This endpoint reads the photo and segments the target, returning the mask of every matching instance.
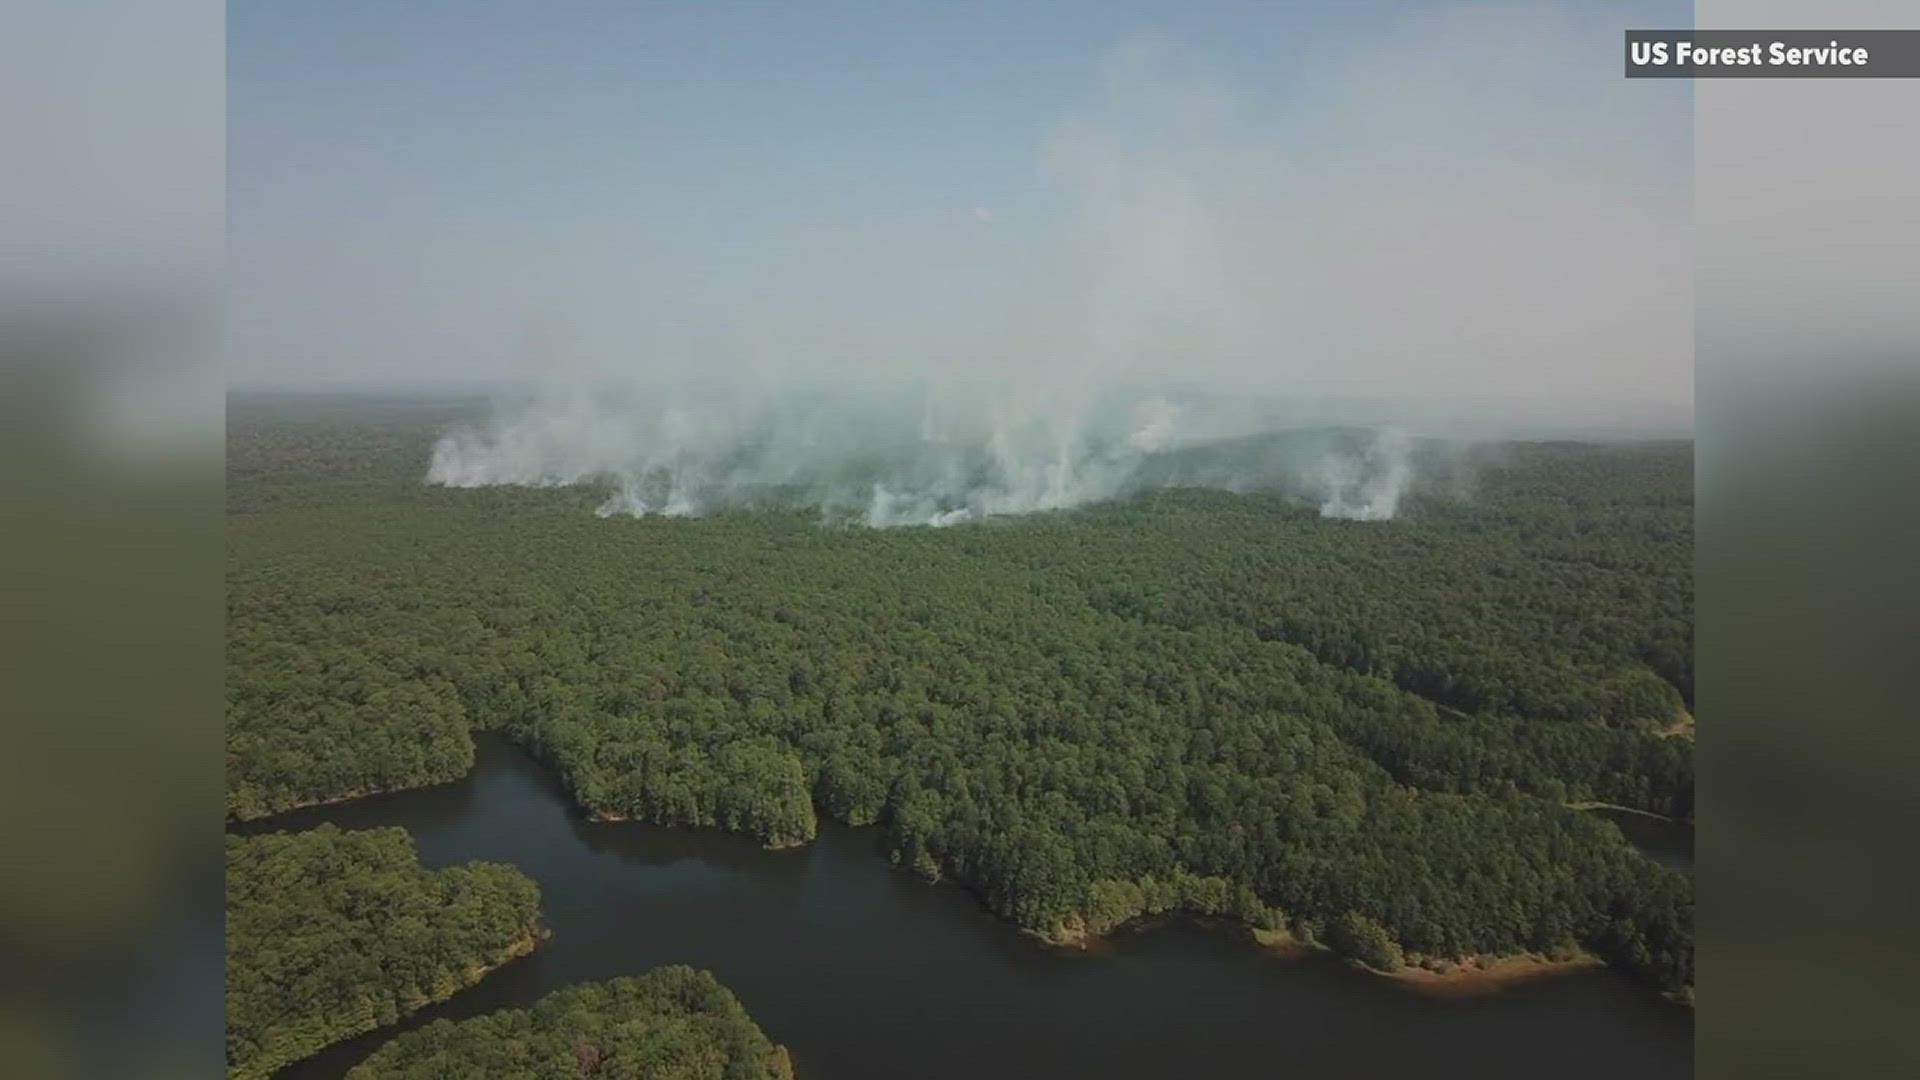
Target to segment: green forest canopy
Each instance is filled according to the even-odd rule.
[[[312,831],[227,838],[227,1062],[231,1080],[257,1080],[332,1043],[388,1024],[471,985],[499,964],[532,949],[539,933],[539,890],[532,880],[508,865],[477,863],[435,871],[421,869],[412,841],[400,827],[347,832],[326,824]]]
[[[531,1080],[573,1080],[584,1075],[613,1080],[792,1080],[787,1052],[767,1039],[735,997],[709,973],[680,965],[655,969],[640,976],[574,986],[548,995],[529,1009],[501,1011],[457,1022],[442,1019],[387,1043],[349,1074],[349,1080],[490,1080],[506,1076]]]
[[[939,530],[826,528],[807,512],[744,512],[700,520],[602,520],[589,513],[605,493],[581,489],[438,490],[420,482],[440,417],[300,416],[268,410],[237,415],[230,429],[229,813],[244,818],[346,794],[451,780],[471,766],[473,728],[502,729],[553,766],[580,805],[604,816],[730,828],[778,845],[810,839],[818,815],[882,828],[895,859],[927,876],[956,878],[1017,924],[1059,940],[1102,931],[1150,910],[1214,911],[1342,942],[1338,927],[1377,926],[1410,958],[1590,949],[1663,987],[1692,981],[1692,888],[1687,879],[1638,857],[1613,826],[1566,808],[1596,800],[1677,816],[1692,810],[1692,739],[1675,736],[1692,698],[1691,449],[1687,444],[1509,446],[1479,473],[1471,500],[1413,498],[1395,522],[1330,521],[1288,496],[1173,489],[1079,511]]]

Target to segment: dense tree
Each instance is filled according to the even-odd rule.
[[[385,1025],[472,984],[494,967],[533,948],[537,940],[539,899],[536,883],[510,866],[478,863],[435,871],[424,870],[404,829],[345,831],[326,825],[308,832],[227,838],[227,1057],[230,1078],[260,1078],[329,1044]]]
[[[506,1076],[531,1080],[572,1080],[584,1076],[621,1080],[791,1080],[792,1070],[786,1051],[767,1039],[735,997],[709,973],[682,966],[659,968],[638,977],[572,987],[549,995],[529,1009],[501,1011],[458,1022],[442,1020],[402,1035],[381,1048],[349,1074],[350,1080],[490,1080]]]
[[[605,493],[586,489],[436,489],[419,481],[440,418],[301,416],[240,413],[230,427],[229,810],[238,817],[371,789],[437,782],[467,767],[473,727],[501,728],[551,766],[584,809],[603,816],[734,829],[783,845],[812,837],[816,815],[879,827],[902,867],[963,883],[1022,928],[1065,941],[1165,910],[1218,913],[1334,939],[1344,920],[1365,919],[1405,953],[1436,957],[1590,948],[1665,986],[1691,979],[1691,883],[1637,856],[1614,826],[1566,808],[1596,800],[1679,816],[1691,812],[1693,746],[1682,722],[1691,692],[1691,471],[1688,445],[1510,445],[1479,473],[1472,499],[1414,499],[1395,522],[1330,521],[1284,491],[1163,490],[1099,507],[947,529],[870,530],[822,525],[816,511],[772,507],[702,519],[601,520],[589,513]]]
[[[1379,971],[1390,972],[1399,969],[1404,963],[1404,955],[1400,946],[1391,934],[1375,920],[1353,911],[1347,911],[1334,921],[1328,935],[1328,944],[1336,951]]]

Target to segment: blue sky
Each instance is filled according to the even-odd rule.
[[[1087,208],[1120,202],[1157,214],[1138,164],[1162,149],[1277,155],[1323,205],[1347,187],[1332,164],[1355,154],[1373,184],[1385,173],[1454,175],[1486,192],[1558,162],[1625,157],[1612,186],[1684,192],[1691,143],[1684,83],[1617,85],[1621,28],[1690,23],[1690,5],[1577,5],[1516,17],[1517,5],[1206,3],[741,4],[364,3],[234,4],[229,25],[229,207],[236,381],[487,379],[523,373],[526,337],[555,331],[586,353],[720,355],[787,342],[797,366],[956,334],[1047,282],[1014,282],[1022,268],[1046,267],[1054,283],[1086,273]],[[1210,162],[1175,186],[1206,201],[1210,236],[1293,213],[1291,203],[1247,198],[1262,173]],[[1087,122],[1108,133],[1128,175],[1064,182],[1052,163]],[[1113,64],[1143,30],[1166,45],[1146,92],[1114,87]],[[1299,276],[1297,267],[1248,266],[1244,253],[1221,257],[1234,280]],[[856,342],[822,326],[854,314],[890,326]],[[1474,51],[1524,48],[1537,29],[1549,43],[1538,61]],[[1331,215],[1364,229],[1367,207],[1346,205]],[[1505,180],[1475,181],[1491,162],[1512,158]],[[1484,31],[1514,33],[1519,45],[1486,45]],[[1090,279],[1057,298],[1111,289]],[[1321,343],[1341,333],[1330,323],[1307,337]]]

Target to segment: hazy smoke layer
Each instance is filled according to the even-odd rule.
[[[730,295],[726,317],[683,326],[678,309],[650,309],[648,295],[608,296],[609,283],[550,321],[567,340],[543,351],[537,389],[438,445],[427,480],[444,486],[608,484],[602,515],[699,515],[725,506],[801,502],[831,518],[876,526],[939,525],[1084,505],[1154,486],[1292,490],[1333,518],[1391,519],[1416,477],[1413,431],[1437,411],[1536,421],[1543,401],[1596,426],[1639,405],[1689,402],[1691,326],[1686,255],[1685,102],[1618,79],[1617,34],[1517,29],[1506,10],[1436,18],[1312,51],[1292,90],[1253,97],[1233,91],[1168,39],[1145,35],[1120,43],[1089,106],[1064,119],[1038,153],[1046,205],[958,207],[939,223],[902,224],[884,215],[820,233],[789,268]],[[1346,426],[1340,436],[1274,438],[1275,431]],[[1376,403],[1365,411],[1308,404],[1364,397]],[[606,313],[652,310],[645,322]]]
[[[1402,434],[1323,431],[1261,434],[1269,424],[1246,406],[1153,394],[1107,393],[1083,407],[996,399],[942,408],[930,398],[823,389],[760,394],[749,398],[719,387],[648,401],[605,385],[597,393],[549,393],[501,411],[487,426],[452,431],[436,446],[427,481],[451,487],[607,484],[613,492],[598,510],[601,516],[696,516],[735,506],[817,507],[826,519],[874,526],[944,526],[991,517],[1076,507],[1152,488],[1199,486],[1237,491],[1278,490],[1316,501],[1323,516],[1370,520],[1390,519],[1414,477],[1414,442]]]

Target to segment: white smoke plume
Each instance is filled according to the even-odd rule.
[[[913,408],[905,391],[890,395],[836,388],[763,390],[748,396],[714,386],[699,394],[647,400],[605,386],[598,392],[553,391],[500,411],[483,427],[452,430],[435,447],[427,482],[457,488],[503,485],[542,487],[595,483],[611,485],[612,493],[599,509],[600,516],[702,515],[735,505],[800,502],[819,507],[827,516],[874,526],[949,525],[991,517],[1074,507],[1115,497],[1137,485],[1139,466],[1151,455],[1178,445],[1179,408],[1163,397],[1149,394],[1125,406],[1108,399],[1081,403],[1004,396],[936,410],[930,393],[921,408]]]
[[[1367,521],[1387,520],[1394,517],[1413,477],[1412,442],[1403,431],[1389,429],[1379,432],[1362,454],[1356,455],[1330,454],[1322,459],[1322,481],[1329,492],[1320,509],[1322,517]]]
[[[705,515],[731,506],[799,502],[834,520],[877,526],[944,525],[1087,505],[1158,485],[1293,490],[1328,517],[1380,522],[1399,514],[1420,477],[1418,450],[1440,416],[1484,434],[1551,415],[1594,429],[1644,406],[1690,403],[1691,300],[1684,170],[1685,100],[1618,79],[1618,33],[1517,24],[1510,11],[1485,9],[1430,19],[1313,51],[1296,89],[1278,96],[1237,93],[1176,42],[1153,34],[1126,39],[1112,54],[1093,104],[1062,122],[1038,153],[1037,170],[1061,210],[1044,214],[997,197],[989,214],[951,206],[927,232],[869,224],[814,239],[786,274],[728,295],[726,317],[705,324],[599,281],[559,323],[574,339],[542,353],[535,388],[437,445],[426,480],[448,486],[604,484],[602,515]],[[1255,445],[1243,440],[1282,430],[1340,427],[1346,436]],[[645,323],[602,317],[636,307]]]

